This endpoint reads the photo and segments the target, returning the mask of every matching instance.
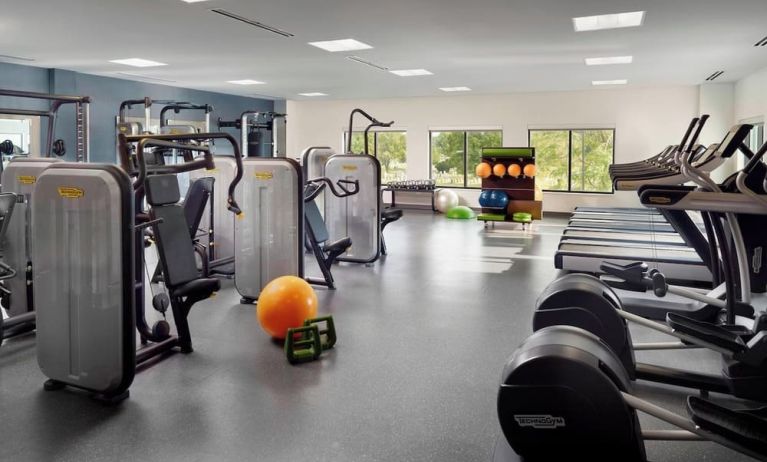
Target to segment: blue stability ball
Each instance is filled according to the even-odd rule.
[[[491,207],[493,208],[497,207],[498,193],[496,190],[491,190],[488,196],[488,203],[487,207]]]
[[[490,203],[490,199],[489,197],[492,191],[490,190],[484,190],[480,193],[479,198],[479,203],[481,207],[491,207]]]
[[[497,191],[497,198],[496,203],[498,208],[505,208],[508,206],[509,200],[508,195],[503,191]]]

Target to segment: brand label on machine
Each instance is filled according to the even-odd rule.
[[[662,196],[653,196],[649,197],[649,202],[656,204],[669,204],[673,201],[670,198]]]
[[[562,417],[557,417],[549,415],[514,415],[515,420],[520,427],[530,427],[536,429],[555,429],[561,427],[565,427],[565,419]]]
[[[21,176],[17,176],[17,179],[20,184],[27,185],[35,184],[36,182],[36,176],[26,175],[19,175]]]
[[[273,177],[273,173],[268,171],[255,171],[254,175],[257,179],[262,180],[271,180]]]
[[[342,170],[347,171],[357,171],[358,169],[359,168],[355,165],[347,164],[343,165],[342,166]]]
[[[58,192],[60,196],[64,198],[77,199],[84,197],[84,190],[80,188],[76,187],[58,187]]]
[[[763,247],[755,247],[753,254],[752,261],[753,272],[757,274],[760,272],[762,266],[763,260]]]

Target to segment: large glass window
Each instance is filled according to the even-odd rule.
[[[474,131],[462,130],[460,131],[430,131],[431,178],[435,180],[437,186],[448,187],[475,188],[481,187],[481,180],[474,175],[474,167],[480,162],[482,147],[499,147],[503,145],[501,130]]]
[[[612,192],[612,182],[609,175],[609,167],[614,161],[614,129],[569,129],[567,130],[529,130],[529,145],[536,148],[537,182],[543,190],[556,191],[589,192],[608,193]]]
[[[382,183],[405,180],[407,167],[407,133],[403,131],[372,131],[368,133],[368,144],[369,154],[374,156],[378,159],[381,166],[381,179]],[[364,132],[352,132],[352,152],[357,153],[364,153]],[[347,132],[344,136],[349,136]]]

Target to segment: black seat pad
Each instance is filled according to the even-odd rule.
[[[216,291],[220,289],[220,280],[212,278],[203,278],[190,281],[172,289],[172,295],[179,297],[187,297],[191,296],[197,298],[206,298]]]
[[[345,237],[325,245],[323,248],[325,252],[329,253],[337,251],[341,251],[342,252],[349,248],[352,244],[351,237]]]
[[[402,218],[403,214],[403,210],[396,208],[386,208],[381,211],[381,218],[385,221],[389,221],[389,222],[398,220],[398,219]]]

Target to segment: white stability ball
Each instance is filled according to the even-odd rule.
[[[459,205],[459,198],[457,194],[452,190],[448,189],[440,189],[435,192],[435,203],[437,210],[443,213],[447,213],[451,209]]]

